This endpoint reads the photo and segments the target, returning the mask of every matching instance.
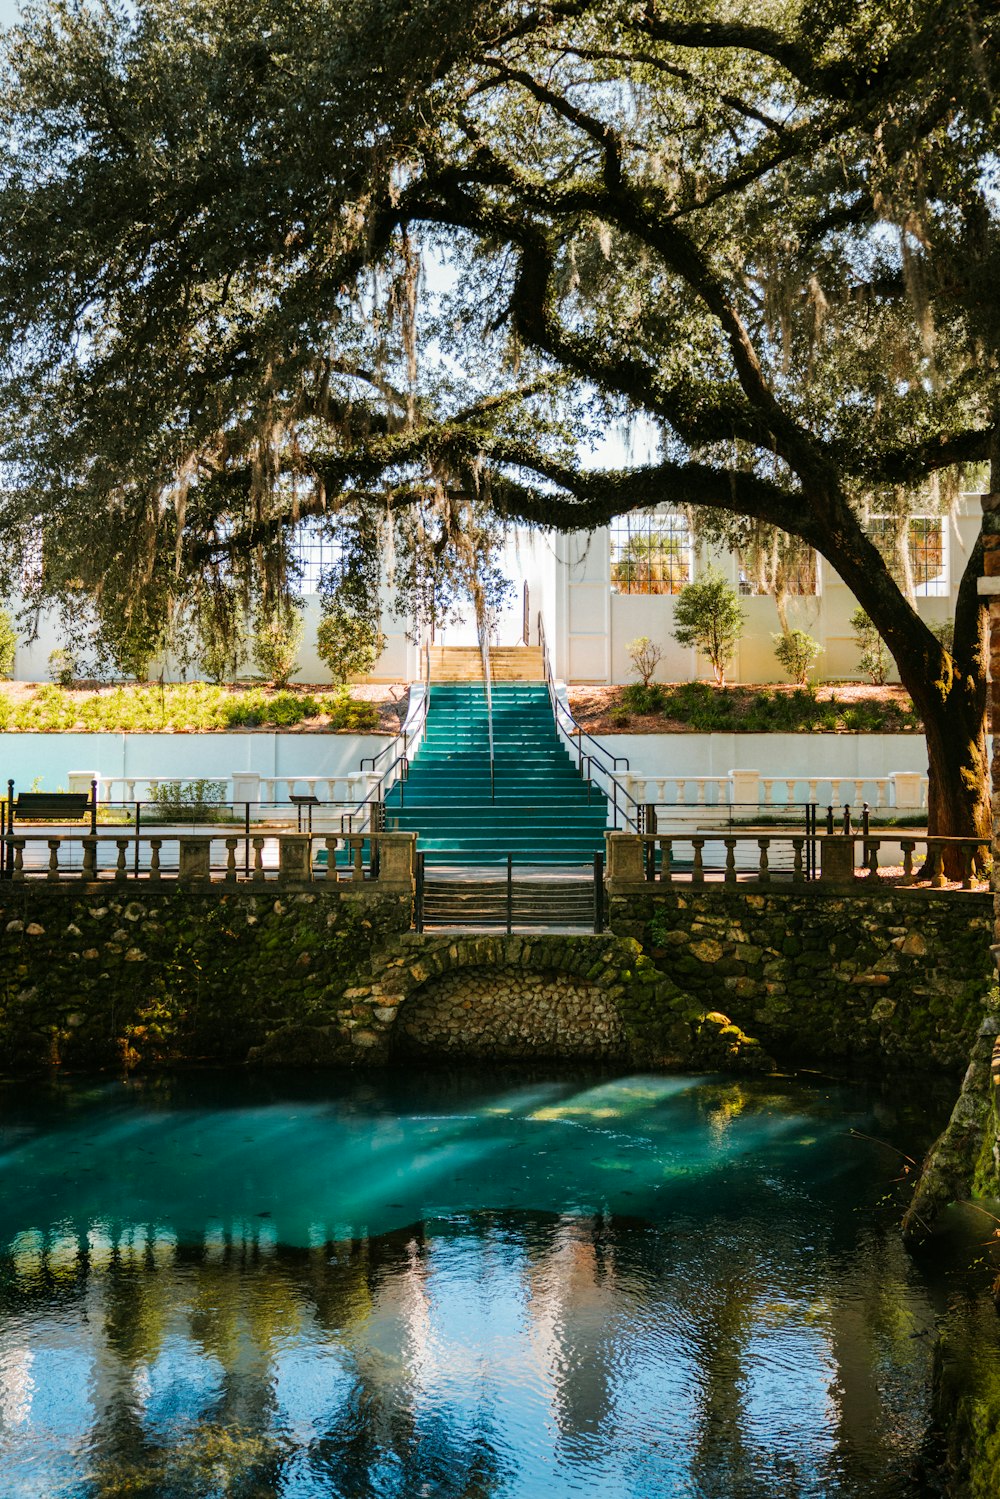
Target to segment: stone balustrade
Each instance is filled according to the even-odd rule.
[[[725,776],[650,775],[634,772],[622,776],[626,789],[637,802],[672,808],[725,807],[750,809],[811,804],[840,807],[846,804],[859,806],[866,801],[875,809],[926,810],[928,778],[918,772],[894,772],[885,777],[857,776],[765,776],[756,770],[734,770]]]
[[[180,884],[252,882],[378,882],[382,888],[409,890],[413,888],[415,833],[362,834],[294,833],[270,835],[254,832],[212,836],[205,834],[17,834],[4,838],[7,877],[17,883],[36,878],[48,881],[150,881],[175,880]]]
[[[818,834],[811,840],[803,833],[732,834],[709,832],[682,835],[638,835],[617,832],[606,834],[608,890],[625,891],[653,883],[687,882],[696,886],[712,879],[728,884],[747,879],[764,885],[779,877],[799,885],[812,877],[827,885],[866,880],[878,883],[886,867],[894,871],[893,884],[905,888],[921,884],[940,889],[948,883],[943,868],[948,847],[958,850],[961,889],[972,890],[977,856],[989,851],[990,840],[932,837],[900,831],[887,835]],[[914,865],[917,849],[924,850],[919,877]]]

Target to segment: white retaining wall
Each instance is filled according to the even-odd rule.
[[[627,756],[631,773],[646,776],[728,776],[732,770],[755,769],[763,776],[840,777],[882,778],[900,770],[927,773],[926,741],[922,734],[838,734],[834,733],[788,734],[680,733],[674,734],[595,736],[608,755]]]
[[[19,790],[28,790],[37,778],[41,790],[67,789],[70,772],[96,772],[103,778],[212,779],[229,781],[234,774],[252,772],[264,777],[312,776],[339,777],[358,772],[361,758],[376,755],[391,741],[386,735],[302,734],[257,731],[253,733],[126,734],[44,733],[0,734],[0,776],[3,790],[11,777]]]

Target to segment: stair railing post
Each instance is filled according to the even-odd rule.
[[[512,854],[508,851],[507,858],[506,887],[506,931],[509,936],[512,931],[513,903],[512,870]]]
[[[594,856],[594,931],[597,935],[604,931],[604,855],[600,852],[596,852]]]
[[[415,855],[414,919],[415,930],[419,933],[424,930],[424,892],[425,870],[425,855],[423,851],[417,851]]]

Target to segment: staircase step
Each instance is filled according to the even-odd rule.
[[[424,885],[423,920],[425,926],[506,927],[508,916],[507,880],[476,881],[428,879]],[[594,918],[594,889],[591,881],[538,882],[513,880],[511,886],[511,925],[523,927],[569,926],[592,931]]]

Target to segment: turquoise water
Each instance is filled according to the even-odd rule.
[[[121,1495],[376,1499],[672,1495],[724,1499],[886,1499],[927,1494],[930,1375],[935,1335],[966,1288],[958,1271],[914,1265],[897,1243],[899,1155],[871,1134],[915,1154],[939,1120],[902,1120],[878,1096],[828,1083],[575,1073],[551,1077],[465,1071],[388,1081],[236,1078],[214,1074],[5,1092],[0,1133],[0,1489],[5,1499],[95,1499]]]

